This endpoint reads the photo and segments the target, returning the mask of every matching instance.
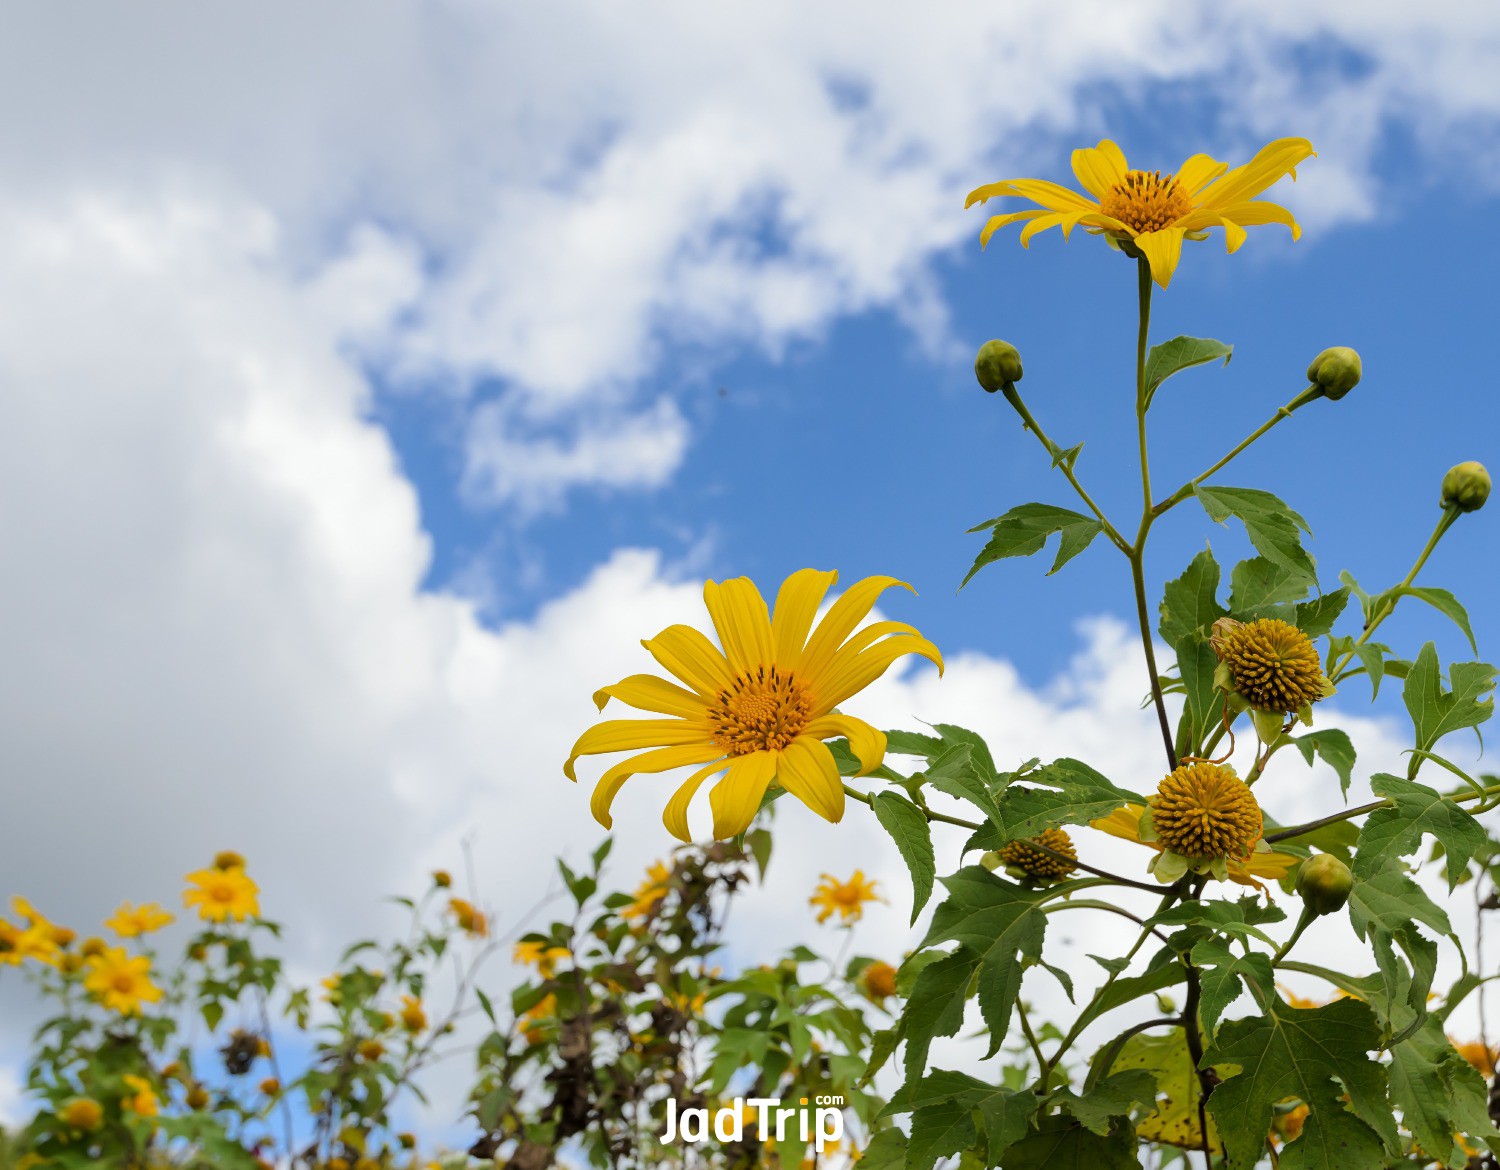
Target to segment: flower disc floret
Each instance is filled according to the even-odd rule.
[[[1247,623],[1223,619],[1215,623],[1211,644],[1220,662],[1227,667],[1235,691],[1252,706],[1260,709],[1289,714],[1324,698],[1330,689],[1318,653],[1309,637],[1295,626],[1279,619],[1260,619]]]
[[[1157,793],[1148,800],[1157,837],[1164,848],[1188,859],[1247,858],[1262,835],[1262,813],[1248,786],[1228,767],[1210,763],[1191,763],[1180,766],[1161,781]]]
[[[1011,841],[999,850],[1000,859],[1004,865],[1020,870],[1033,877],[1048,879],[1062,878],[1076,871],[1076,848],[1068,833],[1058,828],[1048,828],[1036,837]],[[1062,854],[1067,860],[1052,854]]]

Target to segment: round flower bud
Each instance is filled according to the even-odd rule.
[[[1353,885],[1353,879],[1349,867],[1335,855],[1323,853],[1311,857],[1301,865],[1295,880],[1295,889],[1308,908],[1316,915],[1326,915],[1342,909],[1347,902]]]
[[[99,1102],[86,1096],[70,1100],[58,1112],[59,1119],[71,1129],[90,1132],[98,1129],[103,1121],[103,1109]]]
[[[209,1104],[210,1098],[209,1093],[200,1085],[195,1084],[188,1090],[185,1100],[189,1108],[196,1111],[204,1109]]]
[[[1362,370],[1361,358],[1353,348],[1339,346],[1326,349],[1315,358],[1308,368],[1307,375],[1309,382],[1320,388],[1324,397],[1334,400],[1342,398],[1360,381]]]
[[[1156,794],[1148,800],[1158,841],[1166,849],[1187,859],[1247,858],[1262,835],[1263,819],[1258,805],[1248,786],[1230,768],[1210,763],[1183,764],[1163,779]]]
[[[1069,835],[1061,829],[1049,828],[1036,837],[1010,841],[999,850],[999,861],[1009,869],[1016,870],[1028,876],[1046,879],[1059,879],[1075,871],[1076,849]],[[1063,857],[1053,857],[1054,853]]]
[[[1484,505],[1490,492],[1492,484],[1491,477],[1483,465],[1474,461],[1467,461],[1454,466],[1446,474],[1442,482],[1441,507],[1455,506],[1463,512],[1476,511]]]
[[[1000,340],[989,340],[981,347],[975,361],[975,373],[980,384],[987,392],[994,393],[1022,378],[1022,363],[1018,350],[1010,343]]]
[[[882,1002],[896,993],[896,970],[891,964],[877,960],[868,964],[859,974],[856,981],[861,990],[871,999],[877,1002]]]

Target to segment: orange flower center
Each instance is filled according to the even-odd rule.
[[[112,976],[111,984],[114,991],[124,994],[129,994],[134,991],[135,983],[133,976],[129,972],[119,971]]]
[[[721,691],[709,712],[713,743],[731,755],[742,755],[763,750],[782,751],[809,722],[813,701],[805,687],[790,674],[781,675],[775,666],[761,665],[752,673],[739,675],[730,687]]]
[[[220,903],[229,903],[235,900],[235,888],[227,883],[216,883],[210,891],[210,895],[213,900]]]
[[[1131,170],[1100,199],[1100,208],[1103,213],[1126,224],[1138,233],[1156,231],[1186,216],[1192,209],[1191,199],[1177,184],[1172,174]]]

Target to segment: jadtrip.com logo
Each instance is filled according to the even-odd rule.
[[[804,1143],[811,1142],[818,1153],[824,1152],[826,1146],[841,1141],[844,1129],[842,1096],[825,1095],[800,1099],[798,1104],[783,1106],[781,1098],[734,1098],[732,1102],[713,1110],[703,1107],[680,1108],[677,1101],[671,1098],[666,1100],[665,1127],[660,1139],[661,1144],[700,1144],[713,1138],[721,1142],[734,1143],[746,1140],[747,1134],[762,1142],[773,1140],[784,1143],[794,1136]]]

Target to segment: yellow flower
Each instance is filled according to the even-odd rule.
[[[156,902],[147,903],[137,907],[128,901],[121,904],[112,918],[106,920],[103,925],[112,930],[122,938],[137,937],[158,930],[174,921],[174,915],[164,911]]]
[[[488,936],[488,924],[486,916],[468,901],[456,897],[449,900],[449,910],[455,917],[460,929],[473,936],[482,938]]]
[[[1165,289],[1177,266],[1184,236],[1202,240],[1209,228],[1224,227],[1228,252],[1233,253],[1244,243],[1247,227],[1279,222],[1289,227],[1295,241],[1301,230],[1286,207],[1253,198],[1290,173],[1295,181],[1295,167],[1316,153],[1308,141],[1301,138],[1282,138],[1263,147],[1250,162],[1232,170],[1204,153],[1191,156],[1173,175],[1130,169],[1120,148],[1110,140],[1101,140],[1096,148],[1074,150],[1071,164],[1080,183],[1093,198],[1047,181],[1030,179],[1007,180],[981,186],[968,195],[966,207],[994,196],[1026,198],[1041,208],[996,215],[987,222],[981,234],[982,247],[998,228],[1017,221],[1027,221],[1020,238],[1024,247],[1037,232],[1059,225],[1066,237],[1077,224],[1146,258],[1155,282]]]
[[[721,646],[689,626],[673,625],[642,645],[687,688],[652,675],[633,675],[593,695],[600,710],[610,698],[673,718],[604,721],[580,736],[563,768],[571,780],[579,756],[650,748],[607,769],[590,802],[595,818],[609,829],[612,800],[630,775],[699,766],[668,801],[663,823],[680,840],[691,841],[687,812],[692,799],[707,778],[724,773],[710,793],[715,838],[735,837],[749,826],[773,781],[831,823],[841,819],[846,801],[841,779],[825,738],[845,736],[865,775],[882,765],[886,736],[863,721],[834,712],[837,705],[878,679],[899,656],[918,653],[942,668],[941,654],[909,624],[883,621],[854,632],[885,589],[903,583],[888,577],[867,577],[845,592],[813,630],[815,613],[837,573],[805,569],[792,574],[780,588],[772,616],[756,586],[747,578],[705,584],[704,598]]]
[[[1260,890],[1266,888],[1259,879],[1280,880],[1303,859],[1296,856],[1273,851],[1269,852],[1251,852],[1247,858],[1241,859],[1232,857],[1228,859],[1228,880]],[[1131,803],[1102,818],[1090,822],[1091,827],[1122,839],[1146,845],[1159,853],[1166,847],[1159,841],[1142,842],[1138,823],[1144,810],[1143,805]]]
[[[529,1043],[535,1044],[543,1038],[542,1023],[555,1015],[557,1008],[557,1000],[555,994],[549,993],[523,1014],[519,1022],[521,1033]]]
[[[127,1074],[122,1078],[132,1092],[121,1100],[122,1107],[143,1117],[153,1117],[159,1113],[159,1101],[150,1083],[143,1078],[132,1074]]]
[[[402,995],[403,1003],[399,1014],[403,1025],[408,1032],[417,1033],[423,1031],[427,1026],[428,1020],[422,1003],[419,998]]]
[[[513,962],[520,965],[535,965],[543,978],[550,978],[553,973],[557,962],[571,958],[572,954],[567,948],[550,946],[544,942],[532,941],[522,941],[515,944],[513,951]]]
[[[280,1081],[274,1077],[269,1077],[264,1079],[260,1082],[258,1087],[261,1093],[269,1097],[273,1097],[280,1093],[281,1087]]]
[[[227,920],[241,920],[258,915],[258,886],[245,873],[241,867],[216,867],[188,874],[185,879],[195,887],[184,892],[183,899],[185,907],[197,906],[201,920],[221,923]]]
[[[1223,617],[1214,623],[1210,644],[1238,694],[1256,708],[1289,715],[1332,694],[1332,686],[1324,675],[1318,652],[1306,634],[1293,625],[1278,619],[1260,619],[1246,623]]]
[[[91,1132],[99,1128],[103,1120],[103,1109],[100,1103],[92,1098],[81,1097],[70,1100],[58,1112],[58,1118],[70,1129],[87,1132]]]
[[[1235,857],[1241,859],[1248,857],[1262,834],[1262,813],[1247,785],[1228,767],[1210,763],[1182,764],[1161,781],[1157,793],[1148,799],[1156,835],[1166,849],[1190,859]]]
[[[883,961],[876,960],[867,965],[859,974],[856,981],[861,990],[871,999],[880,1002],[896,993],[896,968]]]
[[[821,907],[816,921],[823,923],[836,913],[839,915],[841,924],[851,924],[862,919],[864,902],[883,901],[876,892],[876,883],[866,879],[861,870],[856,869],[848,880],[842,882],[827,873],[822,874],[820,883],[809,901],[810,905]]]
[[[621,910],[621,917],[627,919],[645,918],[651,915],[665,898],[670,890],[672,871],[664,862],[657,860],[648,867],[646,881],[639,886],[634,893],[632,902]]]
[[[84,987],[107,1008],[125,1015],[134,1015],[140,1012],[142,1003],[156,1003],[162,998],[162,991],[150,979],[150,959],[145,956],[130,956],[123,947],[112,947],[88,960],[88,973],[84,979]]]
[[[384,1045],[378,1039],[366,1039],[359,1042],[356,1047],[356,1051],[361,1058],[370,1062],[378,1061],[385,1053]]]
[[[1006,866],[1016,868],[1033,877],[1053,879],[1065,877],[1076,870],[1076,849],[1071,838],[1064,830],[1050,827],[1034,838],[1010,841],[999,850],[999,858]],[[1066,861],[1034,847],[1038,845],[1073,860]]]
[[[30,958],[53,967],[58,966],[60,959],[60,931],[64,930],[47,920],[26,898],[15,896],[12,900],[13,911],[23,922],[24,926],[17,926],[0,918],[0,965],[20,965]]]

